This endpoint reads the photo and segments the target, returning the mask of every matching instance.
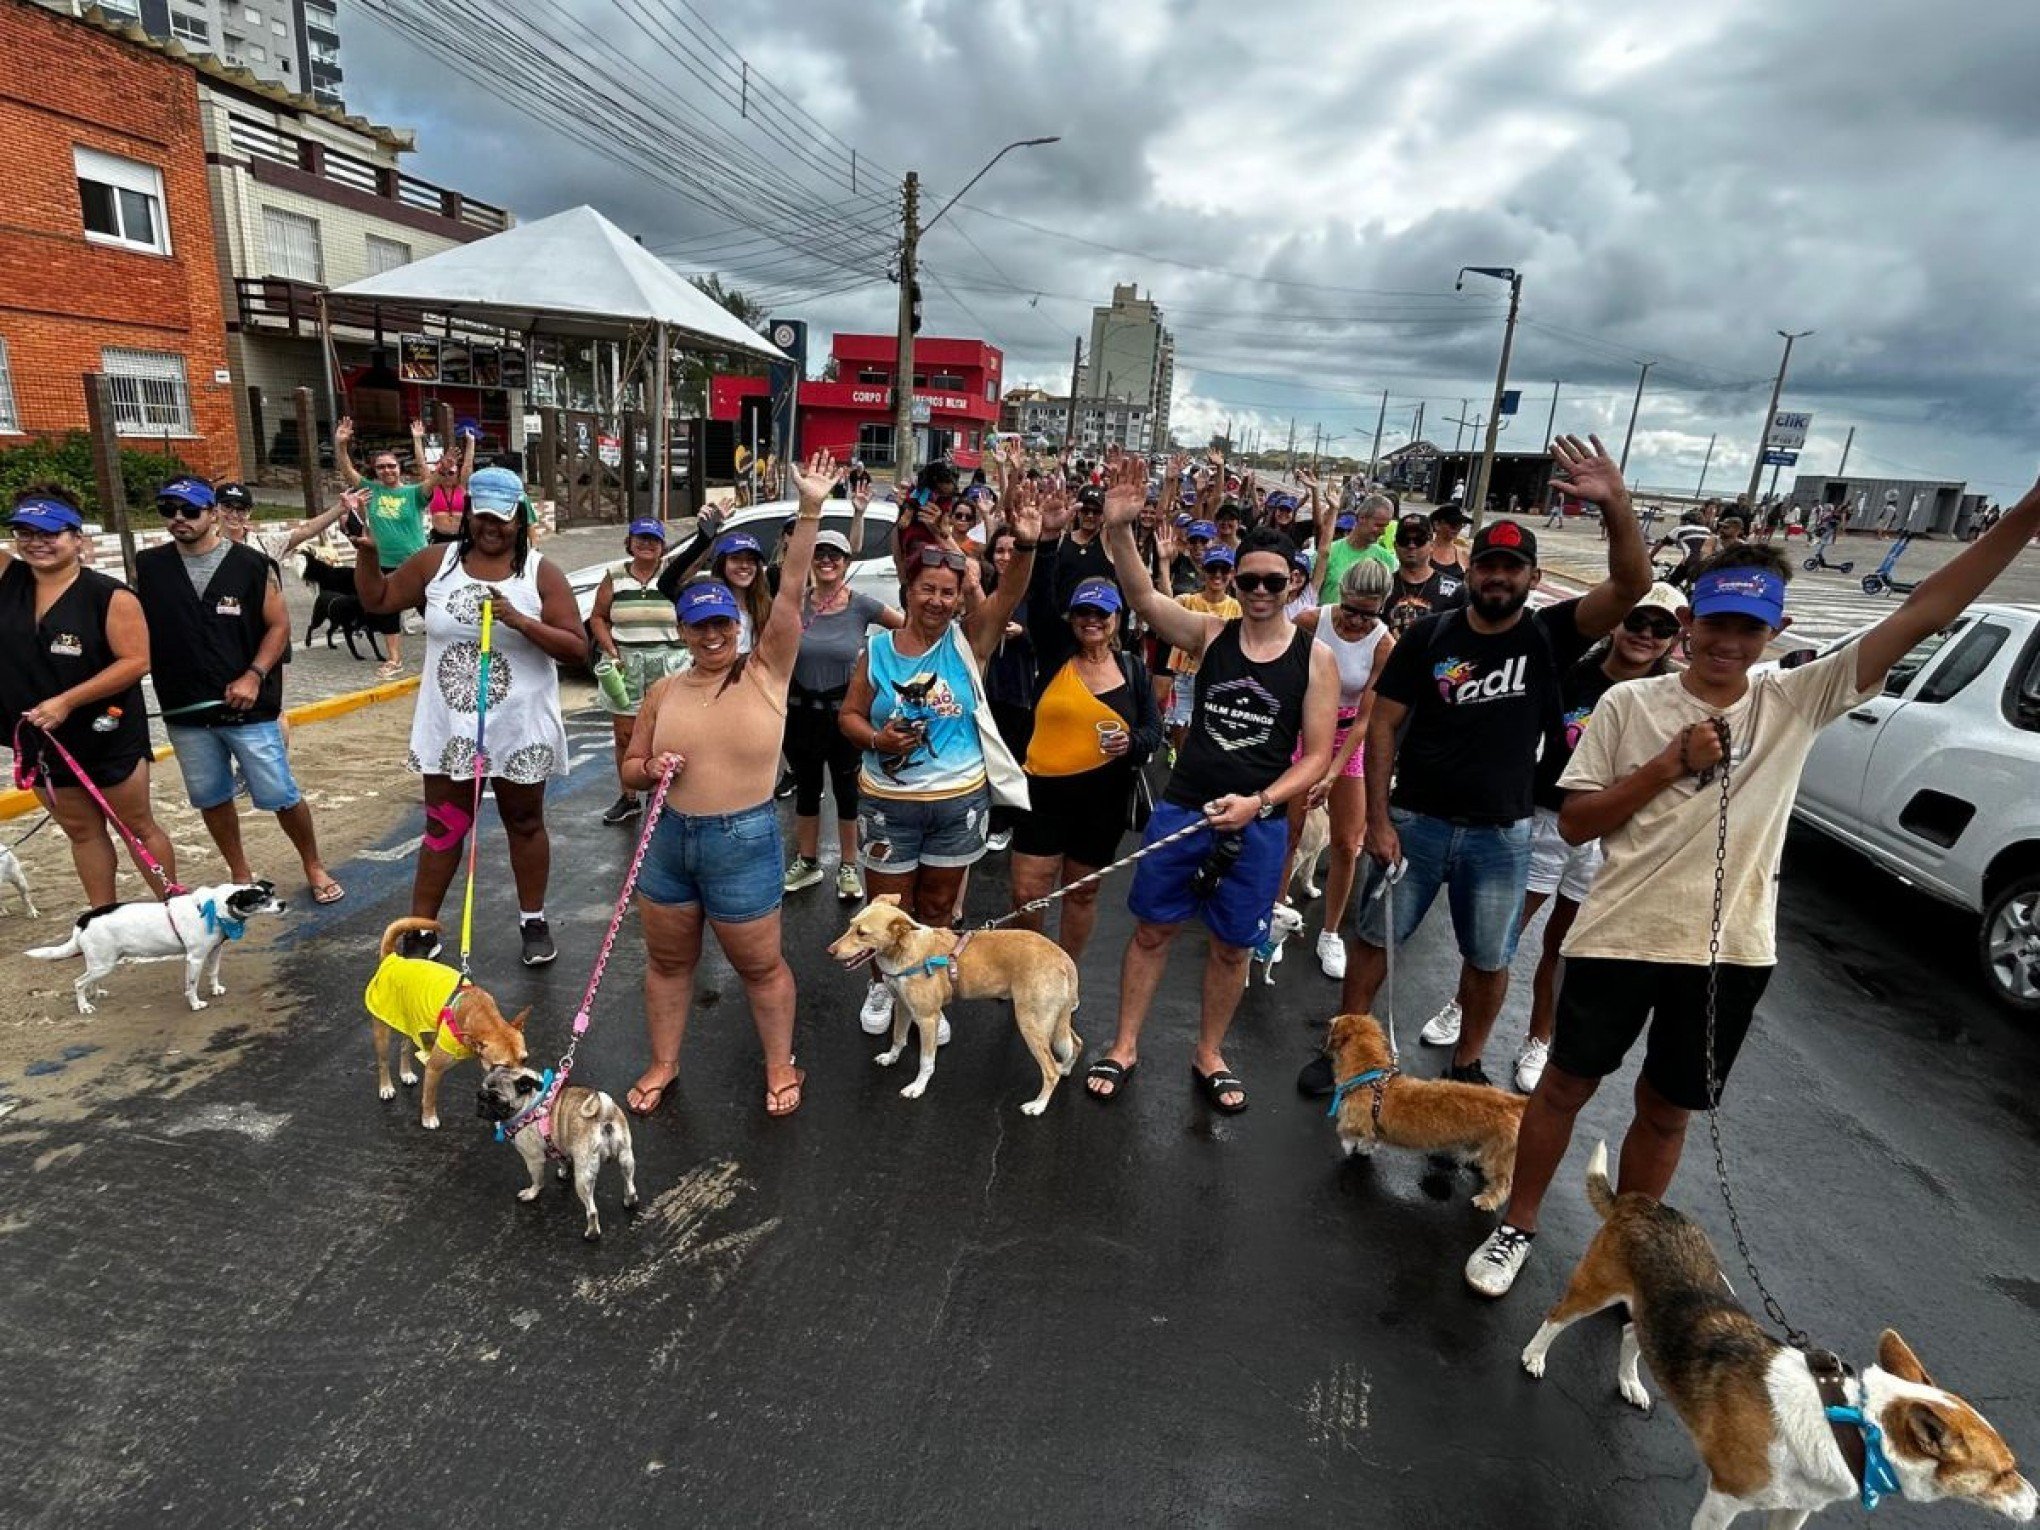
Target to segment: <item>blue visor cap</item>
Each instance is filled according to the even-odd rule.
[[[507,520],[516,516],[524,502],[524,484],[518,473],[507,468],[491,467],[476,471],[468,481],[468,498],[471,511]]]
[[[1216,540],[1217,528],[1213,521],[1197,520],[1190,523],[1185,532],[1186,540],[1193,539]]]
[[[627,534],[632,537],[645,536],[656,538],[662,542],[666,541],[666,530],[663,522],[654,518],[644,518],[631,521]]]
[[[1350,531],[1357,523],[1357,517],[1352,514],[1342,514],[1337,517],[1334,524],[1336,531],[1342,532]]]
[[[189,476],[181,476],[172,479],[162,485],[155,496],[159,502],[166,499],[176,501],[201,510],[213,508],[216,502],[215,490],[205,479]]]
[[[752,534],[745,532],[734,532],[723,535],[713,546],[712,561],[737,553],[748,553],[763,560],[763,546]]]
[[[66,530],[81,530],[83,523],[80,513],[68,504],[47,496],[33,496],[16,503],[10,519],[13,525],[50,533]]]
[[[740,620],[740,608],[733,593],[726,584],[711,580],[692,585],[683,590],[676,604],[676,616],[683,625],[695,625],[718,619]]]
[[[1233,568],[1236,560],[1233,550],[1220,544],[1208,550],[1202,560],[1202,566],[1207,569],[1215,567]]]
[[[1269,509],[1285,509],[1294,510],[1300,507],[1300,502],[1295,496],[1283,491],[1272,492],[1267,496],[1266,505]]]
[[[1072,613],[1085,607],[1109,613],[1117,612],[1123,608],[1122,594],[1112,581],[1102,578],[1085,579],[1078,585],[1069,599],[1067,610]]]
[[[1773,629],[1779,628],[1783,622],[1786,580],[1774,571],[1762,568],[1742,567],[1715,570],[1697,579],[1692,590],[1691,607],[1696,618],[1738,613],[1757,618]]]

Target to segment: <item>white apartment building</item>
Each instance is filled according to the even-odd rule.
[[[193,52],[209,54],[232,66],[243,68],[261,80],[313,98],[322,105],[339,108],[344,104],[336,0],[159,0],[37,0],[48,7],[78,15],[95,6],[109,20],[137,25],[157,40],[173,40]]]
[[[1153,450],[1167,447],[1175,360],[1174,337],[1164,328],[1162,311],[1152,300],[1140,297],[1136,284],[1115,284],[1110,305],[1094,308],[1089,350],[1080,393],[1104,400],[1122,399],[1145,404]]]

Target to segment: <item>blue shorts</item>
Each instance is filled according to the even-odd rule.
[[[640,873],[637,891],[647,902],[661,906],[701,906],[708,920],[724,924],[749,923],[777,911],[783,898],[783,846],[775,804],[770,800],[755,807],[728,814],[687,815],[666,808],[655,831]]]
[[[1279,815],[1250,823],[1242,832],[1243,851],[1209,899],[1200,902],[1191,891],[1191,879],[1215,847],[1216,836],[1210,832],[1193,834],[1138,861],[1128,899],[1129,910],[1140,920],[1154,924],[1178,924],[1200,916],[1215,940],[1234,947],[1255,948],[1266,938],[1281,882],[1287,839],[1287,821]],[[1151,844],[1203,817],[1201,809],[1157,802],[1142,843]]]
[[[859,858],[866,870],[883,874],[906,874],[923,865],[936,869],[966,867],[975,863],[985,853],[990,809],[989,789],[983,786],[960,796],[932,799],[878,797],[861,792],[858,812]]]
[[[1408,870],[1393,891],[1396,920],[1395,942],[1400,947],[1422,923],[1441,888],[1447,891],[1455,937],[1463,960],[1474,969],[1492,973],[1507,968],[1515,952],[1533,839],[1531,818],[1499,826],[1467,826],[1393,807],[1390,819],[1398,834]],[[1382,948],[1388,945],[1383,901],[1373,897],[1383,869],[1371,861],[1358,929],[1359,939]]]
[[[202,811],[226,804],[236,796],[234,766],[237,762],[255,808],[265,812],[284,812],[298,805],[302,796],[292,774],[279,723],[270,721],[212,728],[170,726],[166,729],[192,805]]]

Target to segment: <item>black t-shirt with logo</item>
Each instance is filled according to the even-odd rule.
[[[1461,574],[1454,571],[1433,569],[1428,578],[1411,584],[1398,571],[1389,597],[1383,607],[1383,619],[1398,639],[1416,622],[1427,616],[1461,608],[1465,603],[1465,583]]]
[[[1573,752],[1578,748],[1593,713],[1603,695],[1617,683],[1604,669],[1604,658],[1597,656],[1590,660],[1585,658],[1568,667],[1560,683],[1562,748],[1547,748],[1538,761],[1533,797],[1536,806],[1556,811],[1562,808],[1566,794],[1557,783]]]
[[[1538,750],[1560,748],[1560,679],[1589,646],[1576,625],[1577,599],[1528,612],[1503,633],[1477,633],[1461,610],[1428,617],[1413,625],[1392,652],[1377,684],[1379,694],[1407,707],[1411,713],[1397,757],[1391,805],[1464,825],[1501,825],[1531,817]]]
[[[1178,806],[1197,807],[1226,794],[1248,795],[1267,788],[1289,768],[1300,734],[1310,673],[1312,634],[1296,628],[1288,649],[1268,662],[1248,660],[1240,645],[1241,620],[1234,619],[1206,645],[1196,677],[1192,721],[1163,797]]]

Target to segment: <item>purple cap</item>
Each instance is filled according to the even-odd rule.
[[[695,625],[721,618],[737,621],[741,619],[740,607],[731,589],[721,581],[712,579],[698,582],[683,589],[676,603],[676,616],[682,625]]]

